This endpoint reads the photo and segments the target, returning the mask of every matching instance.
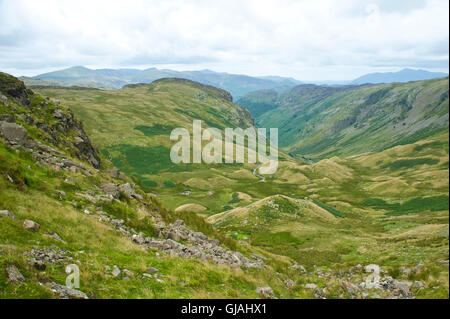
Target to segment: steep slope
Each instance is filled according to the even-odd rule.
[[[435,72],[431,72],[424,70],[403,69],[403,70],[396,72],[376,73],[372,73],[364,75],[352,81],[351,84],[360,84],[371,83],[375,84],[380,83],[405,82],[425,80],[447,77],[448,73]]]
[[[403,84],[395,84],[340,87],[299,86],[283,94],[272,95],[270,107],[266,102],[259,106],[258,99],[268,94],[264,92],[256,92],[237,102],[244,106],[249,105],[253,109],[269,109],[256,117],[256,125],[262,127],[278,127],[280,147],[292,155],[309,157],[315,159],[340,155],[351,155],[371,151],[380,151],[396,145],[411,143],[438,133],[448,131],[448,78],[415,82]]]
[[[25,78],[23,79],[27,85],[51,85],[55,81],[73,85],[106,89],[117,89],[127,84],[145,83],[149,83],[162,78],[183,78],[224,89],[230,92],[236,100],[238,98],[249,92],[262,89],[267,89],[285,86],[293,86],[301,83],[293,78],[275,77],[254,77],[243,75],[214,72],[209,70],[193,71],[177,71],[166,69],[149,68],[145,70],[129,69],[98,69],[94,70],[79,66],[66,69],[38,75],[32,78]]]

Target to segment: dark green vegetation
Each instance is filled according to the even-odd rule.
[[[448,78],[406,83],[397,83],[382,85],[374,85],[339,87],[325,87],[310,85],[300,85],[282,93],[264,91],[254,92],[240,99],[237,103],[249,108],[255,118],[258,127],[278,127],[280,147],[293,156],[320,159],[335,156],[346,156],[371,151],[381,151],[397,145],[410,144],[448,130]]]
[[[364,200],[363,205],[366,205],[375,209],[381,209],[389,211],[386,215],[392,216],[429,211],[444,211],[449,209],[449,196],[437,196],[435,197],[424,197],[426,198],[417,197],[410,199],[403,203],[387,203],[382,199],[372,198]]]

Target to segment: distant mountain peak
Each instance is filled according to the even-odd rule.
[[[397,72],[384,72],[370,73],[362,76],[358,78],[351,82],[351,84],[360,84],[371,83],[376,84],[381,83],[404,82],[426,80],[445,77],[449,75],[446,73],[436,72],[432,72],[420,69],[405,68]]]

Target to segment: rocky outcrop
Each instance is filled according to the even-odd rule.
[[[18,79],[8,74],[0,72],[0,91],[4,94],[8,95],[13,98],[16,103],[22,105],[30,105],[30,100],[29,95],[33,94],[31,90],[27,90],[24,83]]]
[[[239,252],[229,250],[221,246],[219,241],[215,239],[211,239],[202,233],[193,231],[187,228],[182,220],[178,220],[170,225],[160,225],[159,232],[160,239],[155,239],[149,237],[145,238],[141,235],[132,235],[132,240],[140,244],[150,248],[156,249],[175,257],[188,258],[194,258],[211,261],[217,264],[221,264],[229,266],[233,268],[262,268],[264,265],[261,260],[251,260],[243,255]]]
[[[76,119],[72,111],[59,105],[59,102],[48,98],[42,101],[42,98],[30,100],[30,96],[35,95],[32,91],[26,88],[23,82],[10,75],[0,72],[0,102],[10,110],[8,114],[0,114],[0,135],[4,138],[6,143],[16,147],[25,145],[28,149],[33,148],[38,141],[27,137],[27,129],[20,122],[33,126],[42,132],[43,141],[47,142],[57,148],[63,148],[69,151],[72,155],[80,160],[85,161],[97,169],[100,165],[100,159],[98,151],[94,148],[83,128],[81,123]],[[19,111],[13,106],[18,104],[27,112]],[[45,155],[51,156],[53,152],[45,151]],[[42,148],[36,147],[38,152],[42,151]],[[39,112],[35,112],[35,108],[39,108]],[[69,136],[75,136],[70,139]]]

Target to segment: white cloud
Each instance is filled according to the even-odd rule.
[[[165,66],[181,69],[209,68],[214,70],[259,75],[272,74],[293,76],[299,79],[348,79],[373,70],[390,70],[407,66],[444,70],[448,68],[449,20],[449,2],[445,0],[386,1],[340,0],[301,1],[297,0],[265,1],[260,0],[240,1],[148,1],[132,0],[122,1],[0,0],[0,69],[18,74],[34,74],[47,70],[77,65],[96,67],[130,67]]]

